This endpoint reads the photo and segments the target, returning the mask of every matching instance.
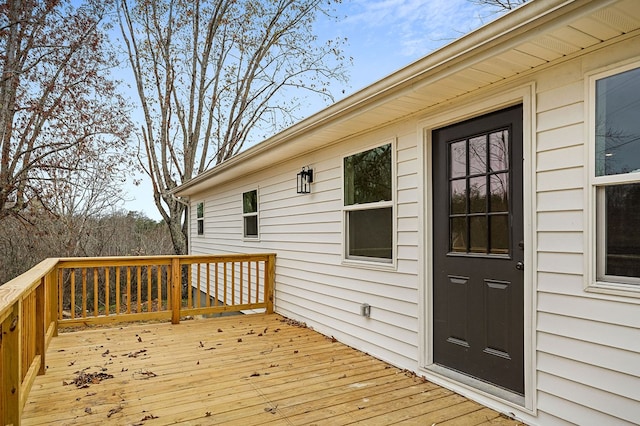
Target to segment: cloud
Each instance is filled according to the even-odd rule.
[[[488,13],[486,9],[472,3],[468,0],[353,0],[346,8],[347,17],[342,23],[368,33],[371,40],[379,39],[381,32],[397,46],[401,54],[407,57],[416,57],[421,56],[467,33],[483,24]]]

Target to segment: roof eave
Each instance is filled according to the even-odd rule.
[[[617,1],[611,0],[594,2],[590,0],[550,0],[548,1],[531,1],[420,59],[382,79],[366,87],[246,150],[177,187],[171,192],[179,196],[190,196],[202,191],[224,180],[229,172],[267,151],[273,150],[298,141],[302,137],[341,119],[364,110],[369,105],[397,95],[419,84],[425,77],[445,70],[451,67],[497,47],[521,41],[529,33],[578,9],[582,9],[584,14]],[[243,175],[254,171],[244,167]]]

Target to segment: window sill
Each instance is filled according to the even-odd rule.
[[[345,266],[366,269],[382,271],[393,271],[397,270],[395,261],[387,262],[375,261],[359,260],[344,258],[341,263]]]
[[[628,284],[608,282],[599,281],[587,286],[584,291],[595,293],[629,297],[640,298],[640,285],[634,284]]]

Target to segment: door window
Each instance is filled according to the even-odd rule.
[[[450,232],[449,249],[450,253],[471,254],[508,255],[510,251],[509,242],[510,229],[509,216],[509,189],[510,185],[509,158],[509,129],[500,129],[465,139],[448,142],[449,212],[449,226]]]

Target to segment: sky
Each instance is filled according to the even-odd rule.
[[[320,37],[331,38],[337,36],[347,38],[347,44],[344,48],[345,56],[353,58],[353,64],[349,68],[350,79],[348,85],[334,85],[331,89],[336,102],[385,77],[475,29],[499,17],[495,9],[480,6],[468,0],[344,0],[340,3],[334,4],[337,16],[342,17],[338,22],[321,19],[317,22],[317,30]],[[124,189],[126,191],[124,209],[141,212],[150,218],[160,220],[160,215],[153,202],[151,184],[146,176],[138,176],[143,181],[138,187],[128,183]],[[328,104],[320,102],[310,102],[303,118],[321,110]]]

